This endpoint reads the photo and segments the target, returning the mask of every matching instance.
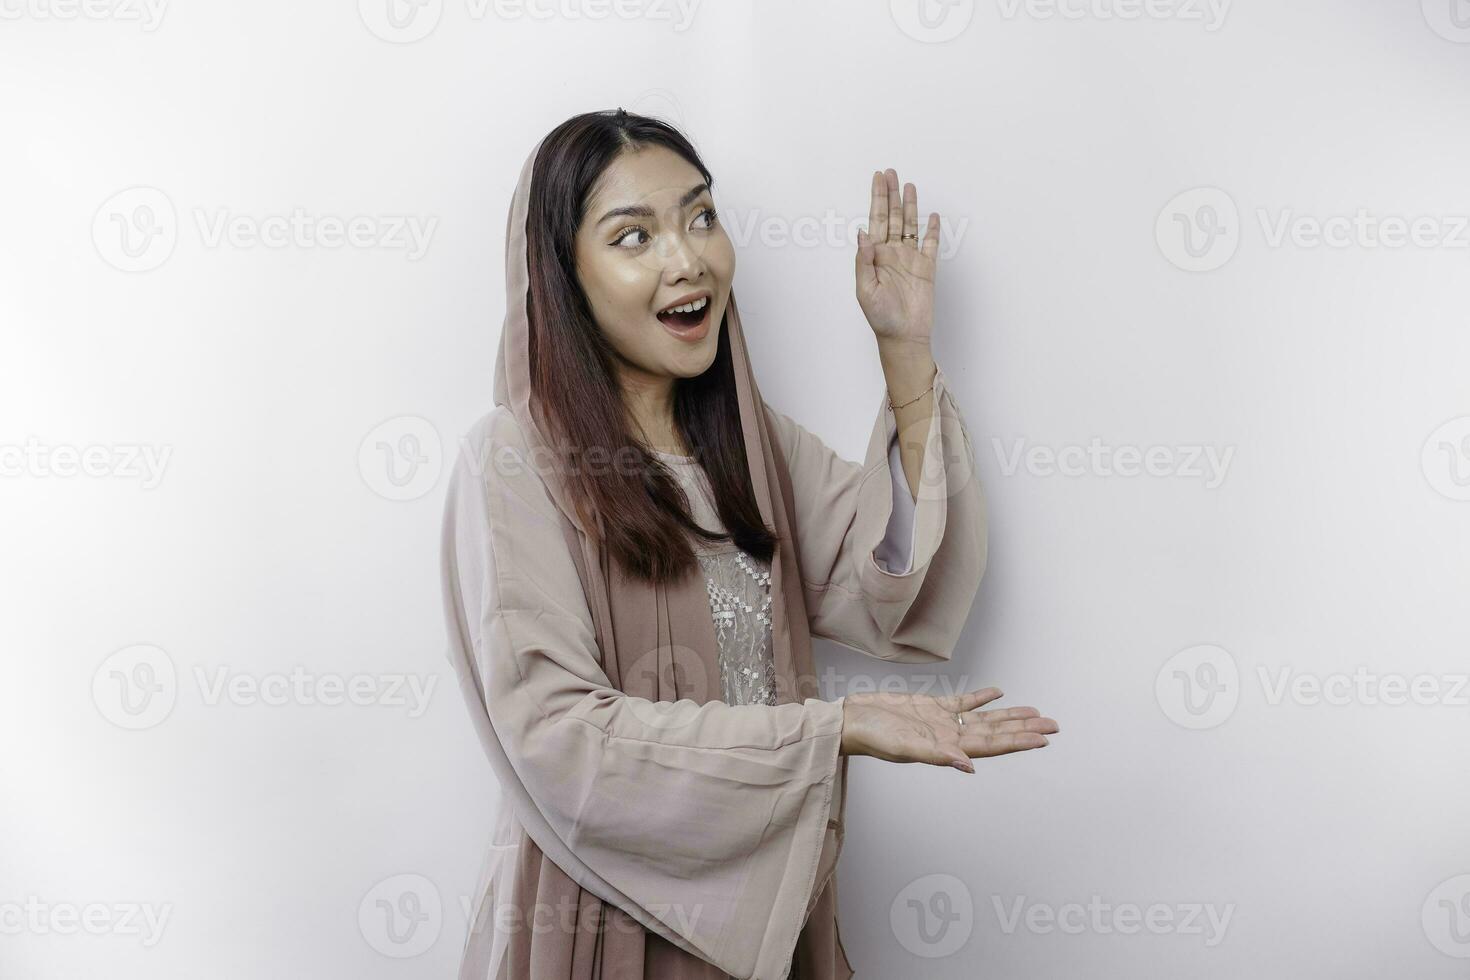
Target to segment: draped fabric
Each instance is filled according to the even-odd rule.
[[[719,646],[722,700],[729,704],[776,703],[774,666],[770,653],[769,587],[770,565],[728,541],[713,543],[698,542],[693,546],[705,578]],[[911,568],[915,507],[901,463],[899,441],[895,436],[889,449],[893,510],[883,542],[874,550],[875,559],[886,571],[902,574]],[[708,478],[695,457],[653,450],[685,492],[694,522],[717,533],[725,531]]]
[[[751,484],[762,518],[781,539],[770,567],[770,646],[776,681],[775,705],[723,703],[715,626],[701,576],[661,587],[628,578],[579,519],[530,400],[525,220],[538,143],[523,167],[507,221],[506,309],[496,369],[493,409],[463,436],[444,509],[442,573],[450,659],[502,793],[477,887],[460,977],[553,980],[660,977],[843,980],[853,974],[838,936],[833,872],[842,844],[848,758],[839,754],[843,702],[819,699],[809,638],[822,635],[881,659],[910,664],[949,659],[983,575],[986,546],[984,505],[969,437],[942,371],[935,370],[935,410],[923,437],[926,474],[913,510],[908,571],[895,574],[875,561],[895,514],[890,453],[896,421],[883,396],[864,464],[844,461],[798,424],[764,403],[755,384],[733,292],[721,328],[728,332]]]

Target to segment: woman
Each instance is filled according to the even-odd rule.
[[[875,334],[888,387],[863,466],[844,460],[758,395],[733,294],[734,252],[713,208],[712,178],[686,139],[663,122],[618,111],[575,116],[544,137],[525,162],[507,223],[507,306],[495,377],[495,407],[465,437],[446,501],[443,569],[451,658],[502,793],[461,966],[461,978],[845,978],[853,975],[837,936],[833,871],[841,846],[848,756],[971,768],[969,759],[1040,747],[1058,726],[1032,708],[978,711],[1001,693],[993,688],[950,697],[862,694],[827,702],[816,697],[809,637],[821,635],[888,662],[923,663],[949,660],[986,564],[984,504],[969,437],[929,347],[937,216],[919,242],[914,188],[899,201],[896,173],[874,174],[870,235],[859,236],[858,300]]]

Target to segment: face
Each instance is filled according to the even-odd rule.
[[[660,145],[624,150],[604,172],[592,195],[575,244],[578,275],[597,323],[619,356],[617,367],[624,386],[651,387],[670,384],[675,377],[697,377],[713,363],[735,267],[733,246],[715,215],[713,198],[698,170],[678,154]],[[703,312],[658,315],[673,306],[686,305],[692,297],[705,300]]]

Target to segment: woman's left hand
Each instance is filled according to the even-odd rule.
[[[868,232],[860,232],[856,262],[856,294],[860,305],[880,344],[910,342],[929,345],[933,319],[933,296],[940,223],[938,213],[929,215],[922,238],[903,240],[902,235],[918,235],[916,185],[906,184],[900,199],[897,172],[891,169],[873,174]]]
[[[973,774],[970,758],[984,758],[1048,746],[1047,735],[1059,732],[1059,724],[1030,706],[980,711],[980,707],[1003,696],[1001,690],[993,687],[947,696],[889,693],[861,693],[844,696],[840,753],[847,755],[864,755],[893,762],[947,765]]]

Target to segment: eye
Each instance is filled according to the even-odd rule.
[[[717,212],[713,207],[706,207],[698,217],[701,218],[708,215],[708,219],[706,223],[703,227],[707,230],[715,225],[718,217]]]
[[[628,248],[628,246],[621,244],[626,237],[636,232],[641,234],[650,239],[652,238],[648,231],[641,226],[635,225],[625,229],[617,236],[611,244],[617,247]],[[641,242],[632,247],[640,247],[647,242]]]

